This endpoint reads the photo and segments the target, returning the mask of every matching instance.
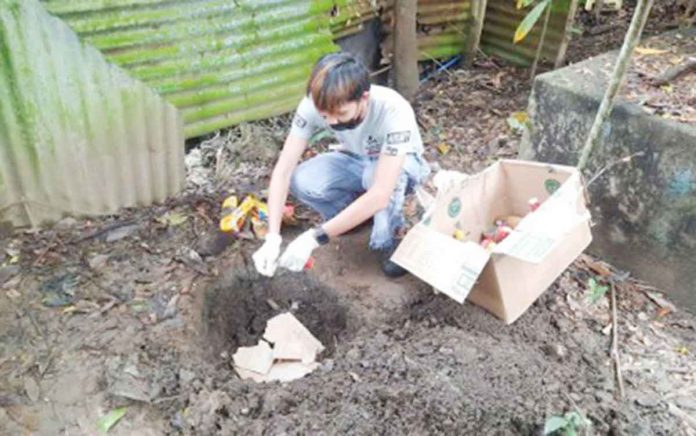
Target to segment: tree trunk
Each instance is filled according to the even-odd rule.
[[[559,68],[564,62],[567,49],[572,34],[572,30],[575,19],[576,11],[577,13],[578,0],[571,0],[568,15],[566,21],[563,38],[555,61],[554,68]]]
[[[487,0],[472,0],[471,4],[470,30],[468,38],[465,56],[466,55],[465,65],[470,66],[472,65],[479,47],[482,32],[485,19],[485,15],[487,6]]]
[[[584,169],[587,164],[590,154],[599,142],[599,135],[603,124],[610,114],[613,107],[614,101],[619,89],[623,82],[630,63],[630,59],[633,52],[640,39],[640,35],[650,12],[654,0],[639,0],[635,10],[612,74],[608,86],[589,134],[577,166],[580,170]]]
[[[394,74],[394,83],[397,91],[403,95],[407,100],[412,100],[416,93],[418,88],[418,66],[417,62],[418,56],[416,26],[417,0],[395,0],[394,59],[393,58]]]

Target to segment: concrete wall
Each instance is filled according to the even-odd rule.
[[[626,156],[644,153],[627,163],[619,163],[589,186],[594,222],[594,242],[589,251],[602,255],[618,266],[670,293],[675,300],[696,312],[696,125],[676,122],[648,114],[635,104],[619,102],[602,131],[602,143],[592,156],[586,175],[596,174],[598,170]],[[554,163],[576,164],[605,89],[617,52],[612,52],[538,77],[535,81],[529,104],[532,125],[523,143],[520,157]]]

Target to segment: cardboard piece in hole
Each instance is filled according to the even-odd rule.
[[[409,231],[394,254],[392,260],[435,288],[462,304],[466,299],[486,309],[509,324],[518,319],[553,282],[591,243],[591,219],[587,206],[585,191],[580,172],[573,167],[515,160],[503,160],[474,175],[451,179],[445,186],[441,186],[431,207],[420,222]],[[524,216],[513,232],[490,252],[479,245],[480,236],[496,219],[508,215]],[[541,201],[541,206],[534,212],[529,211],[529,200],[534,197]],[[465,240],[456,240],[453,235],[456,229],[463,231]]]
[[[260,339],[257,345],[252,347],[240,347],[233,356],[234,368],[242,379],[251,379],[258,383],[274,381],[287,382],[301,378],[313,371],[319,366],[315,359],[324,350],[324,346],[312,334],[292,313],[287,312],[278,315],[268,320],[263,339]],[[269,342],[273,345],[272,349]]]

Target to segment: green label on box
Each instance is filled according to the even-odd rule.
[[[448,213],[449,217],[454,218],[458,216],[461,210],[461,200],[458,198],[453,198],[448,207]]]
[[[550,194],[553,194],[561,185],[561,184],[558,180],[552,179],[547,179],[545,182],[545,187],[546,191]]]

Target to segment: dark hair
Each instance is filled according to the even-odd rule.
[[[350,54],[346,53],[331,53],[320,58],[314,67],[307,85],[307,95],[311,96],[316,108],[322,111],[333,113],[342,105],[346,103],[359,100],[363,93],[369,90],[370,86],[368,70],[362,63]]]

